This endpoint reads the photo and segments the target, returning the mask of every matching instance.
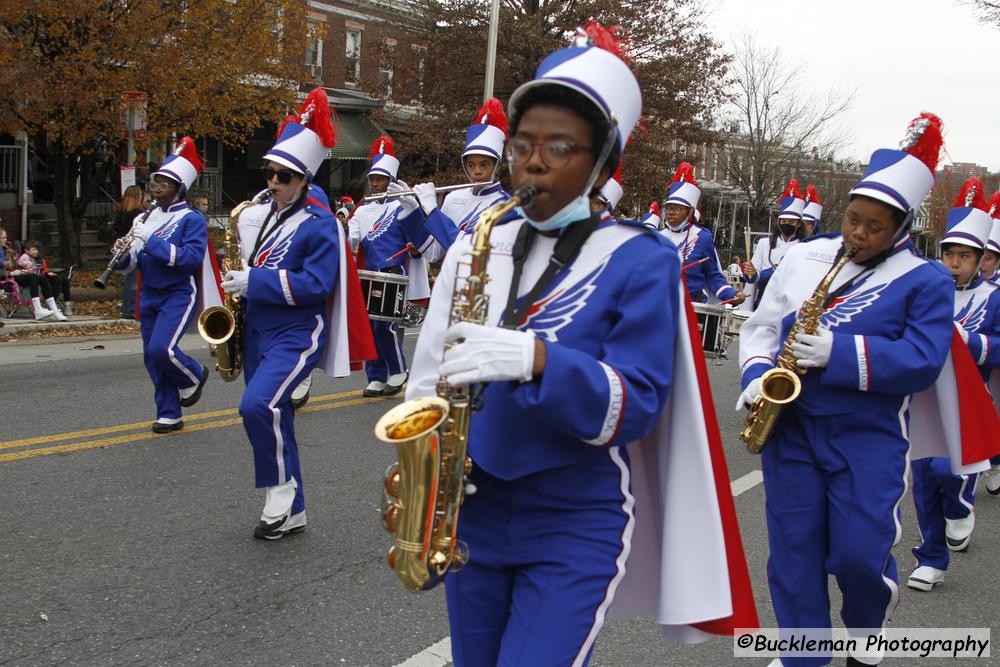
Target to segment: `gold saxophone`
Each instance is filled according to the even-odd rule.
[[[197,327],[199,334],[209,345],[210,352],[216,360],[215,370],[225,382],[231,382],[239,377],[243,364],[241,344],[243,325],[243,318],[238,297],[230,294],[226,294],[223,304],[209,307],[200,314]],[[223,277],[228,271],[242,269],[238,224],[240,215],[246,208],[261,203],[271,192],[267,189],[259,193],[251,200],[243,201],[232,209],[224,237],[224,256],[221,269]]]
[[[385,475],[382,517],[385,528],[396,536],[386,559],[405,587],[412,591],[428,590],[440,583],[447,572],[459,570],[468,560],[468,547],[457,539],[459,511],[464,498],[465,477],[471,472],[471,461],[467,456],[467,442],[473,406],[469,386],[451,386],[441,377],[436,386],[437,396],[409,400],[387,412],[375,425],[375,437],[396,447],[398,462],[389,467]],[[534,188],[526,187],[517,191],[509,200],[494,205],[481,214],[476,224],[467,277],[456,276],[448,325],[460,322],[487,323],[489,302],[485,289],[490,279],[487,270],[491,248],[490,237],[495,224],[507,213],[536,195]]]
[[[794,324],[785,340],[782,351],[777,360],[777,366],[765,372],[761,379],[760,395],[756,398],[748,413],[745,426],[740,436],[750,453],[757,454],[761,452],[775,425],[783,407],[797,399],[801,391],[801,382],[799,375],[804,375],[807,369],[798,367],[791,346],[797,335],[803,333],[813,335],[817,331],[831,284],[840,271],[849,263],[856,253],[856,248],[848,248],[843,256],[830,270],[822,280],[812,295],[803,305]]]

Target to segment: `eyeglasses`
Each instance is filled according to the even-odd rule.
[[[573,154],[581,152],[588,152],[592,148],[588,146],[581,146],[570,141],[562,140],[554,140],[542,142],[534,142],[515,137],[508,141],[505,150],[505,156],[508,162],[512,165],[530,161],[536,147],[540,147],[540,156],[543,163],[550,168],[559,168],[565,165]]]
[[[288,170],[276,170],[270,167],[262,167],[262,173],[266,182],[270,182],[275,176],[280,184],[287,184],[291,183],[294,176],[299,176],[295,172]]]

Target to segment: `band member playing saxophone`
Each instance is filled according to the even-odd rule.
[[[872,155],[868,170],[852,190],[840,231],[801,241],[788,249],[757,309],[739,331],[743,391],[737,409],[761,399],[761,376],[786,358],[783,349],[793,354],[792,367],[803,372],[799,397],[785,406],[762,452],[770,555],[767,579],[780,628],[831,628],[827,574],[834,574],[844,596],[841,617],[850,634],[863,635],[883,629],[898,603],[898,577],[892,549],[900,538],[899,505],[906,490],[909,443],[907,425],[910,394],[927,389],[936,381],[944,365],[952,336],[951,309],[953,282],[941,266],[919,255],[909,237],[913,215],[932,187],[941,141],[940,119],[927,113],[912,122],[901,150],[879,149]],[[787,667],[828,664],[829,654],[804,656],[783,655],[776,663]],[[810,298],[836,265],[840,267],[819,304]],[[876,664],[878,656],[856,654],[847,664]],[[801,333],[785,344],[790,330],[815,329],[815,334]],[[802,318],[811,319],[810,326],[800,327]]]
[[[151,425],[154,433],[166,433],[183,428],[181,408],[193,406],[199,399],[209,371],[179,349],[177,342],[206,306],[221,304],[216,274],[206,249],[208,244],[206,219],[185,202],[185,194],[197,178],[203,167],[191,137],[183,137],[176,150],[153,175],[151,187],[156,206],[147,214],[137,218],[130,236],[119,239],[114,248],[117,254],[128,243],[128,251],[114,269],[121,272],[141,271],[139,315],[145,365],[153,383],[157,420]]]
[[[724,553],[690,534],[671,565],[663,569],[657,538],[665,524],[673,530],[690,519],[641,491],[655,487],[632,475],[658,475],[656,456],[692,456],[670,470],[689,475],[694,468],[709,475],[696,488],[695,513],[712,510],[718,535],[733,533],[720,525],[720,508],[707,447],[691,439],[672,451],[666,445],[670,410],[663,410],[672,388],[674,409],[687,407],[689,382],[673,389],[678,374],[694,358],[684,319],[677,252],[666,240],[636,223],[629,225],[591,211],[590,200],[614,171],[641,110],[641,95],[634,75],[618,55],[594,45],[615,42],[606,29],[591,23],[570,48],[559,50],[541,63],[535,79],[516,89],[509,103],[512,134],[505,151],[516,196],[530,187],[538,193],[493,228],[485,285],[490,307],[485,325],[463,321],[450,325],[456,276],[467,276],[473,233],[458,236],[445,257],[418,343],[407,398],[434,396],[439,378],[454,386],[485,384],[481,411],[472,416],[468,445],[473,468],[458,526],[458,538],[468,544],[469,562],[445,581],[455,665],[537,664],[550,666],[586,663],[607,613],[648,613],[665,606],[677,611],[677,625],[734,616],[731,581],[749,598],[742,549]],[[722,596],[707,594],[708,615],[699,616],[671,585],[659,586],[674,575],[724,583]],[[739,623],[756,624],[752,600],[740,609]],[[729,579],[727,564],[744,575]],[[647,435],[651,442],[625,448]]]
[[[343,234],[328,208],[310,195],[309,185],[335,141],[327,98],[322,89],[315,89],[305,101],[298,116],[286,119],[274,146],[265,155],[264,177],[272,196],[270,201],[245,209],[239,220],[244,269],[227,272],[222,288],[240,297],[244,319],[242,350],[246,389],[238,409],[253,450],[256,487],[265,489],[264,507],[254,533],[255,538],[274,540],[305,529],[306,521],[302,471],[293,420],[292,391],[318,365],[332,375],[343,376],[349,372],[345,289],[350,278],[357,282],[356,272],[348,272]]]

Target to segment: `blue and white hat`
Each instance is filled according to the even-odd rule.
[[[463,157],[470,155],[482,155],[493,158],[499,162],[507,138],[508,122],[501,102],[494,97],[487,100],[479,111],[474,122],[470,125],[466,133],[465,147]]]
[[[802,214],[802,218],[807,221],[811,222],[818,228],[821,219],[823,208],[816,186],[810,183],[807,186],[804,196],[804,208]]]
[[[642,105],[642,96],[637,80],[624,59],[621,47],[612,33],[596,22],[589,22],[584,29],[579,29],[573,45],[559,50],[546,57],[538,67],[534,79],[519,86],[511,96],[508,105],[508,115],[515,116],[519,102],[526,92],[534,88],[547,85],[558,85],[574,90],[590,100],[617,129],[617,159],[621,157],[629,137],[639,119]]]
[[[693,165],[688,162],[682,162],[677,168],[670,184],[667,197],[664,201],[664,205],[671,204],[678,204],[692,209],[696,209],[700,199],[701,191],[695,180]]]
[[[203,165],[198,155],[194,140],[188,136],[183,136],[172,155],[167,157],[157,171],[152,176],[159,175],[164,176],[182,185],[185,191],[189,190],[203,170]]]
[[[872,155],[865,173],[848,195],[862,195],[882,202],[906,212],[918,210],[922,202],[933,186],[935,172],[942,143],[942,124],[940,118],[930,113],[923,113],[908,125],[906,136],[898,149],[878,149]]]
[[[806,203],[800,192],[797,179],[793,178],[789,181],[779,201],[779,210],[778,219],[790,219],[801,220],[802,218]]]
[[[387,176],[390,180],[395,181],[397,177],[398,170],[400,163],[395,154],[393,140],[387,135],[382,135],[373,142],[369,156],[371,162],[369,172],[369,176],[374,175],[380,175]]]
[[[969,178],[963,185],[947,217],[945,232],[941,237],[940,244],[959,244],[973,247],[981,250],[986,248],[992,227],[993,220],[987,211],[982,184],[978,178]]]
[[[276,142],[264,156],[264,159],[279,163],[303,175],[311,181],[335,144],[335,131],[332,124],[328,99],[326,94],[321,88],[316,88],[307,96],[297,116],[288,116],[279,130]]]
[[[623,188],[620,182],[622,171],[622,162],[619,163],[616,173],[605,182],[600,191],[600,196],[607,205],[609,209],[613,211],[618,205],[623,196],[624,192]]]
[[[987,244],[987,249],[1000,254],[1000,190],[991,197],[988,206],[988,212],[992,219],[992,225]]]

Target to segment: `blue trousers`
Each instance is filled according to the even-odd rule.
[[[545,471],[507,482],[474,467],[471,479],[478,491],[466,499],[461,512],[458,537],[469,546],[470,560],[462,570],[448,575],[445,582],[454,663],[457,667],[536,666],[586,665],[623,570],[625,541],[631,532],[632,512],[628,459],[624,449],[608,448],[607,457],[582,464]]]
[[[365,368],[368,381],[386,382],[388,376],[406,372],[408,368],[403,349],[404,329],[391,322],[372,320],[370,322],[377,355],[376,359],[366,362]],[[384,272],[405,275],[403,268],[399,266],[385,268],[376,270]]]
[[[294,477],[299,487],[292,506],[293,515],[304,510],[303,483],[299,455],[294,430],[294,414],[290,398],[292,392],[303,379],[309,375],[319,360],[326,342],[328,325],[321,315],[300,322],[267,330],[260,330],[247,326],[244,337],[244,373],[246,388],[238,409],[253,450],[255,470],[255,486],[259,488],[283,484]]]
[[[128,273],[124,274],[124,284],[122,294],[122,304],[121,313],[123,318],[128,319],[135,319],[135,302],[138,272],[134,270]]]
[[[195,386],[202,378],[202,366],[177,347],[179,340],[186,330],[193,314],[196,298],[195,282],[193,276],[188,283],[166,290],[157,289],[143,285],[140,297],[140,331],[143,342],[144,363],[153,383],[157,418],[180,419],[181,413],[179,389]]]
[[[974,492],[977,475],[952,475],[949,458],[935,457],[912,461],[913,481],[913,496],[922,543],[912,550],[919,566],[928,566],[943,570],[948,569],[950,554],[946,541],[945,519],[961,519],[967,517],[974,507]]]
[[[906,490],[908,444],[904,412],[889,414],[882,411],[818,417],[803,415],[793,407],[786,407],[762,455],[769,545],[768,579],[778,625],[782,628],[827,628],[831,626],[828,575],[834,575],[843,594],[842,620],[846,628],[882,628],[898,603],[898,576],[891,550],[902,534],[898,506]],[[781,657],[785,667],[828,664],[829,657]]]

